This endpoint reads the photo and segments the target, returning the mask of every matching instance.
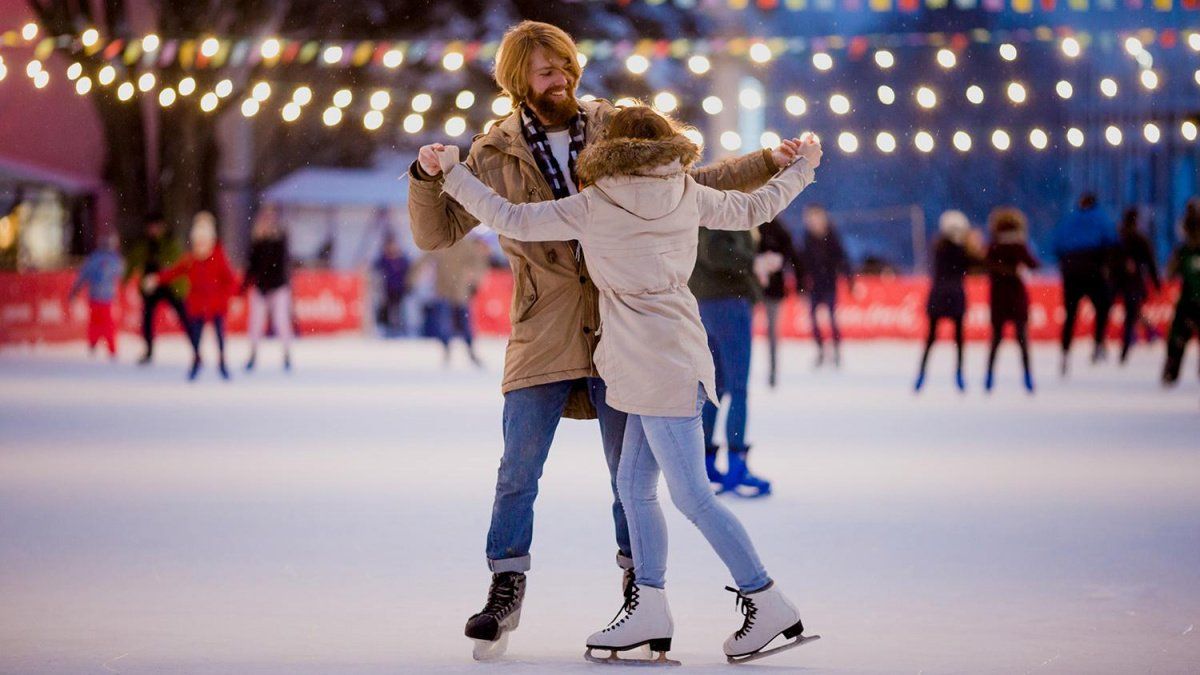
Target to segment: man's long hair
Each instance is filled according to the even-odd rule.
[[[564,30],[550,24],[533,21],[524,21],[509,29],[505,34],[498,49],[494,73],[494,78],[505,94],[512,100],[514,107],[527,101],[532,93],[528,74],[533,53],[539,46],[554,57],[566,61],[565,70],[568,80],[568,92],[572,97],[582,74],[575,42]]]

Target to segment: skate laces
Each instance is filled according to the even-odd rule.
[[[625,602],[608,626],[603,632],[607,632],[615,629],[621,626],[632,614],[639,604],[639,586],[636,584],[628,584],[625,590]]]
[[[482,612],[484,614],[498,614],[508,611],[516,600],[518,583],[515,575],[503,575],[496,578],[489,589],[488,600]]]
[[[743,625],[735,634],[735,639],[741,639],[746,636],[753,626],[756,618],[757,608],[753,599],[744,594],[738,589],[730,587],[725,587],[725,589],[736,594],[735,605],[745,617]]]

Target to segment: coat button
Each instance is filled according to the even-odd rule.
[[[580,275],[579,280],[581,284],[586,284],[587,280],[586,276],[584,276]]]
[[[589,327],[584,327],[583,329],[583,333],[586,334],[591,334],[593,330]]]

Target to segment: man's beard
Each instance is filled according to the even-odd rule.
[[[572,88],[568,87],[560,91],[565,91],[566,97],[556,98],[550,94],[557,90],[548,90],[539,94],[535,93],[530,95],[529,102],[530,106],[546,126],[560,126],[565,124],[578,113],[579,109],[578,103],[573,94]]]

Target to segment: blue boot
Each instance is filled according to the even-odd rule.
[[[1024,374],[1024,385],[1027,391],[1032,394],[1035,390],[1034,383],[1031,372],[1027,371]]]
[[[727,453],[728,463],[727,471],[722,480],[720,493],[732,492],[736,493],[736,488],[741,485],[746,475],[745,452],[735,452],[731,450]]]
[[[960,392],[966,392],[966,386],[964,377],[963,373],[960,369],[956,374],[955,382],[957,387]]]
[[[726,475],[722,485],[722,492],[731,492],[739,496],[750,497],[759,497],[769,495],[771,491],[770,482],[753,475],[749,471],[746,460],[748,449],[729,452],[729,471]],[[743,492],[738,490],[739,486],[749,488],[752,492]]]
[[[994,383],[994,373],[989,370],[986,375],[985,382],[985,390],[989,393],[992,391]]]
[[[722,485],[724,477],[716,467],[716,459],[718,446],[711,446],[706,447],[705,460],[705,466],[708,479],[711,483]]]
[[[925,380],[925,372],[923,371],[919,373],[919,374],[914,386],[914,392],[919,393],[923,387]]]

